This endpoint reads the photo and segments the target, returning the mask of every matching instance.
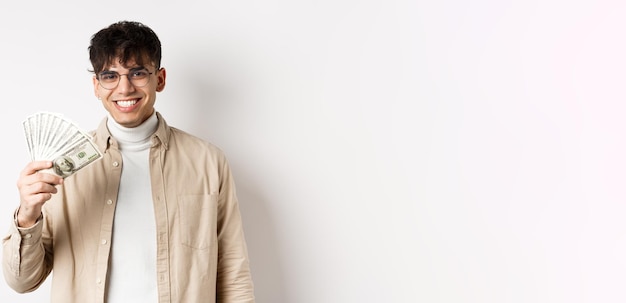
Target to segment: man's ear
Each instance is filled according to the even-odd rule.
[[[93,84],[94,88],[94,95],[99,99],[97,100],[101,100],[101,98],[98,91],[99,89],[99,84],[98,80],[95,75],[94,75],[92,79]]]
[[[165,68],[160,68],[157,74],[157,84],[156,91],[159,92],[163,91],[165,87],[166,81],[166,72]]]

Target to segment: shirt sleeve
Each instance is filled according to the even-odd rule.
[[[249,266],[249,261],[241,216],[235,190],[234,182],[227,162],[224,160],[221,170],[221,183],[218,201],[218,244],[219,250],[217,280],[217,296],[218,302],[241,303],[251,303],[255,302],[252,278]]]
[[[28,228],[21,228],[17,226],[17,210],[16,210],[8,233],[3,239],[3,273],[7,284],[17,292],[22,293],[33,291],[41,285],[51,271],[51,265],[45,262],[45,251],[42,240],[43,219],[39,219],[36,224]]]

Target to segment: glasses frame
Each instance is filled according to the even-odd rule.
[[[96,73],[96,78],[98,81],[99,85],[103,88],[107,90],[113,90],[118,87],[121,80],[122,76],[126,76],[126,77],[131,85],[132,84],[134,87],[139,88],[146,86],[150,81],[149,77],[157,72],[157,69],[153,72],[149,72],[150,71],[146,68],[138,68],[134,69],[131,69],[129,73],[124,74],[120,74],[115,71],[103,71],[97,74]],[[118,79],[116,84],[112,88],[108,88],[103,85],[100,79],[102,73],[104,73],[105,72],[114,73],[118,75]],[[130,76],[133,72],[144,70],[148,72],[148,81],[145,84],[141,85],[135,85],[131,79]]]

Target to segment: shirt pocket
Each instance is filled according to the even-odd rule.
[[[179,195],[179,212],[180,216],[179,220],[181,241],[182,244],[189,247],[199,249],[205,249],[211,246],[216,241],[217,223],[217,194],[202,194],[198,195]]]

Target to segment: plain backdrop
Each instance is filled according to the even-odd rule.
[[[258,303],[462,302],[565,302],[626,302],[626,264],[626,163],[625,156],[626,3],[606,0],[415,0],[121,1],[5,1],[0,4],[0,86],[3,171],[0,175],[0,228],[7,230],[19,200],[15,182],[29,158],[20,122],[37,111],[60,112],[87,130],[94,129],[106,113],[93,94],[87,48],[91,34],[118,20],[136,20],[151,26],[162,39],[163,65],[167,70],[167,89],[158,95],[156,106],[170,124],[214,143],[227,153],[237,184]],[[2,302],[48,302],[50,280],[32,294],[19,295],[0,282]]]

